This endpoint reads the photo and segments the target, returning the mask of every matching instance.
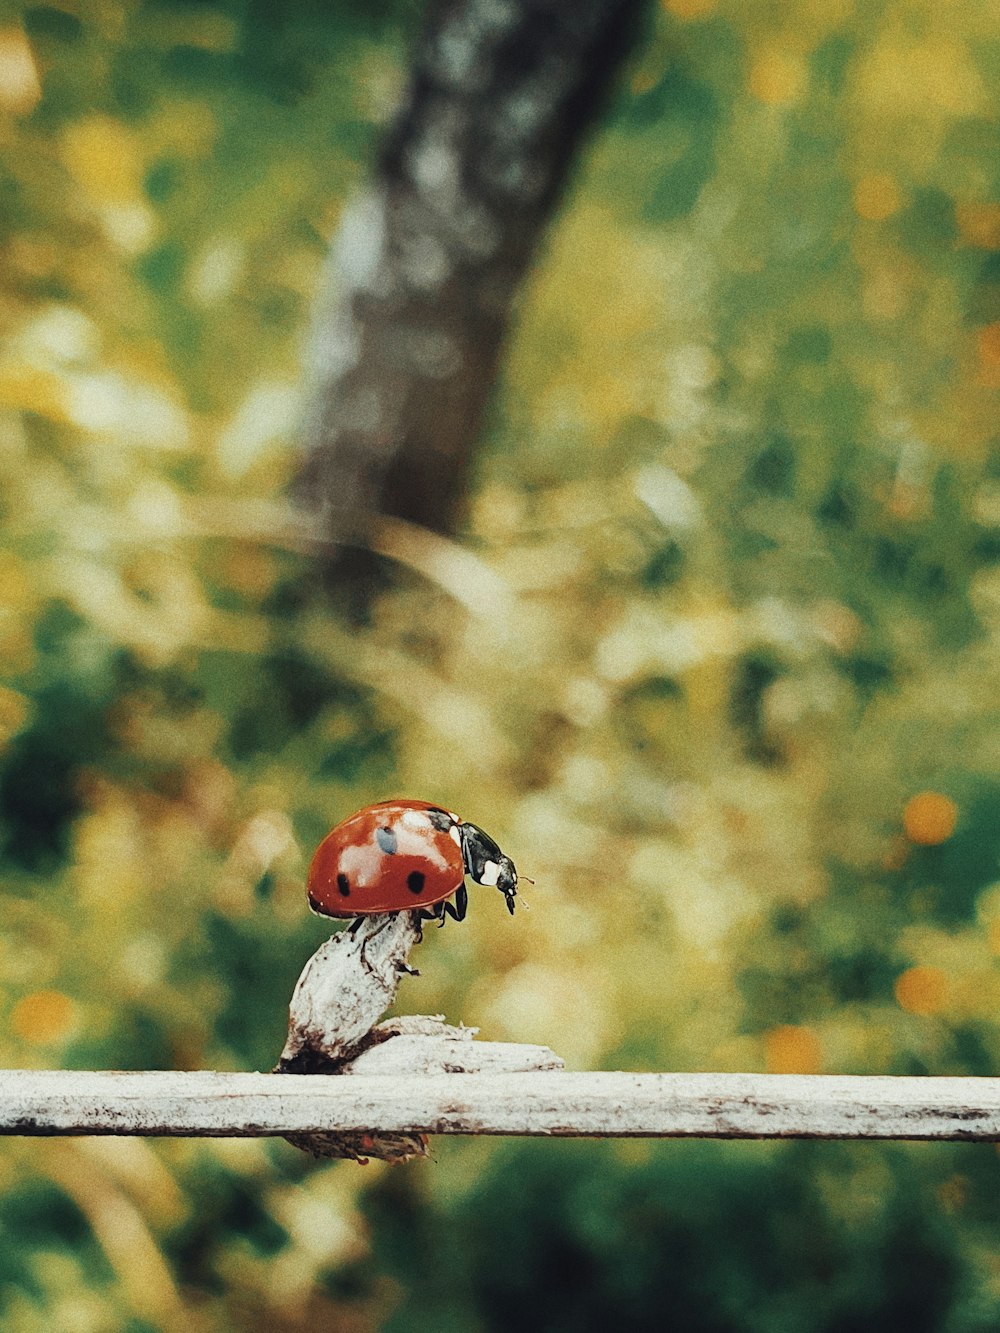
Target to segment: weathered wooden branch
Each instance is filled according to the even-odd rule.
[[[95,1134],[170,1136],[253,1137],[270,1135],[363,1134],[372,1130],[411,1136],[427,1134],[495,1134],[559,1136],[1000,1140],[1000,1080],[985,1078],[883,1077],[668,1073],[664,1074],[543,1072],[371,1073],[379,1061],[377,1046],[348,1078],[313,1075],[283,1078],[257,1073],[169,1072],[131,1073],[9,1070],[0,1072],[0,1133],[10,1135]],[[458,1039],[451,1042],[491,1067],[495,1044]]]
[[[411,950],[423,935],[417,911],[369,917],[327,940],[308,961],[299,978],[290,1003],[288,1037],[275,1073],[394,1077],[401,1085],[415,1075],[520,1073],[561,1068],[563,1062],[547,1048],[514,1044],[473,1042],[477,1029],[448,1027],[441,1017],[407,1016],[376,1023],[394,999],[402,975],[419,975],[407,962]],[[396,1163],[427,1154],[424,1132],[395,1131],[373,1119],[360,1130],[342,1131],[335,1126],[285,1135],[293,1145],[317,1155],[366,1161],[370,1156]]]
[[[416,913],[401,914],[371,918],[325,942],[305,966],[292,998],[288,1040],[275,1073],[157,1072],[0,1071],[0,1135],[108,1135],[246,1137],[278,1135],[317,1155],[397,1161],[426,1154],[426,1134],[646,1137],[1000,1140],[1000,1079],[598,1072],[566,1073],[558,1056],[544,1047],[474,1041],[475,1029],[449,1027],[438,1017],[403,1017],[376,1024],[407,972],[409,951],[421,936]]]
[[[288,1035],[276,1073],[338,1072],[344,1062],[362,1050],[378,1020],[393,1002],[401,977],[410,970],[407,961],[411,949],[421,939],[421,928],[416,911],[367,917],[358,930],[341,930],[321,945],[304,967],[291,997]]]

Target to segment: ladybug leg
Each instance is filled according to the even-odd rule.
[[[421,976],[420,971],[410,966],[401,960],[397,960],[395,964],[396,972],[414,977]]]
[[[449,904],[440,901],[432,907],[421,909],[420,914],[421,920],[436,920],[440,928],[444,923],[444,910]]]
[[[468,905],[468,892],[464,882],[456,892],[454,903],[446,901],[441,904],[442,909],[442,919],[441,923],[443,926],[445,914],[458,921],[462,921],[466,917]]]
[[[356,916],[353,920],[347,930],[347,933],[353,938],[355,937],[358,931],[365,920],[365,916]]]

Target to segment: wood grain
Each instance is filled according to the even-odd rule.
[[[101,1134],[243,1137],[331,1131],[584,1136],[1000,1140],[1000,1081],[984,1078],[918,1078],[719,1074],[571,1073],[544,1069],[533,1072],[419,1073],[354,1073],[349,1078],[307,1074],[292,1078],[257,1073],[171,1072],[132,1073],[10,1070],[0,1072],[0,1134]],[[470,1043],[481,1069],[490,1043]],[[510,1048],[500,1057],[510,1066]]]

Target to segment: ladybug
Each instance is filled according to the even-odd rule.
[[[512,861],[482,829],[435,805],[420,800],[398,799],[367,806],[336,825],[319,845],[311,863],[307,884],[310,905],[315,912],[332,917],[355,918],[418,909],[421,920],[437,920],[443,925],[446,914],[460,922],[466,915],[469,897],[464,882],[466,875],[479,884],[496,887],[504,894],[509,913],[514,914],[518,877]]]

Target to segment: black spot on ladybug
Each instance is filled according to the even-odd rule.
[[[443,832],[448,832],[454,823],[452,818],[444,809],[432,808],[426,811],[427,816],[434,828]]]
[[[376,840],[380,849],[385,853],[389,855],[396,854],[398,847],[398,843],[397,836],[390,827],[379,827],[376,831]]]
[[[425,876],[423,872],[417,871],[411,871],[407,878],[407,885],[412,894],[418,895],[423,891],[425,883]]]
[[[340,872],[337,876],[337,886],[340,894],[345,897],[350,895],[350,884],[347,876]]]

